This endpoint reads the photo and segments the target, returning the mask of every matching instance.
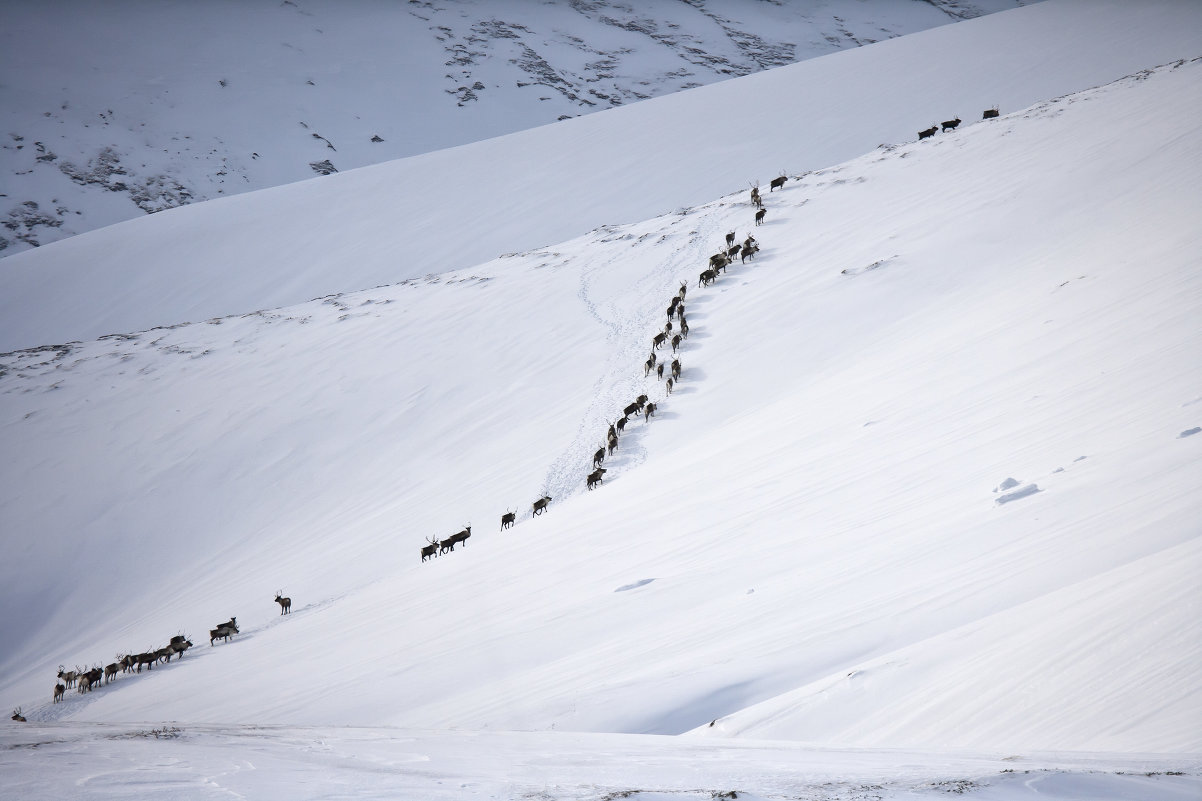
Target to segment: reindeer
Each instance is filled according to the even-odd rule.
[[[667,335],[663,333],[658,333],[653,339],[653,350],[659,349],[664,344],[667,339]]]
[[[654,367],[656,363],[656,356],[653,352],[644,364],[645,372],[645,377],[649,375],[650,372]]]
[[[551,496],[544,495],[534,502],[533,503],[533,515],[536,516],[546,511],[547,507],[552,500]]]
[[[175,635],[172,639],[168,647],[171,651],[173,655],[177,654],[181,660],[184,652],[194,645],[186,635]]]
[[[738,256],[740,251],[740,247],[737,243],[728,248],[725,254],[728,260],[733,261],[734,257]]]
[[[63,700],[66,688],[64,684],[56,683],[53,693],[53,699],[52,703],[58,703]]]
[[[770,182],[770,193],[777,188],[783,188],[787,180],[787,176],[784,170],[782,170],[781,175]]]
[[[762,208],[756,212],[754,219],[754,224],[757,226],[761,225],[766,215],[766,209]]]
[[[681,373],[681,367],[679,359],[674,359],[671,364],[671,374],[673,379],[677,382],[679,382]]]
[[[466,528],[448,538],[440,543],[440,551],[453,551],[455,545],[461,543],[465,544],[467,539],[471,536],[471,528],[470,523]]]
[[[672,394],[673,389],[674,385],[674,378],[668,377],[666,384],[666,390],[668,395]]]
[[[281,609],[281,615],[290,614],[291,600],[289,597],[282,597],[282,590],[277,590],[274,601],[280,605]]]
[[[676,353],[680,345],[683,338],[679,333],[672,338],[671,343],[673,353]],[[662,372],[661,375],[662,378]]]
[[[681,282],[680,288],[678,291],[677,296],[680,301],[684,301],[687,291],[687,286],[686,282]]]
[[[427,537],[428,544],[421,548],[421,561],[424,562],[428,558],[434,558],[438,556],[439,544],[438,539]],[[504,518],[502,525],[504,528]]]
[[[660,362],[657,366],[656,371],[657,369],[657,379],[662,380],[663,376],[664,368],[664,363]],[[678,337],[674,337],[675,340]]]
[[[26,718],[22,714],[22,708],[19,706],[13,710],[11,720],[18,722],[27,722]]]
[[[741,263],[745,263],[746,259],[750,257],[754,259],[754,255],[759,249],[758,245],[744,245],[741,249],[740,253],[741,257]]]
[[[64,672],[64,665],[59,664],[57,677],[63,680],[67,688],[72,688],[77,680],[78,673],[82,670],[77,667],[74,671]]]
[[[99,666],[92,667],[94,668],[79,676],[78,681],[78,690],[81,695],[91,691],[93,687],[100,684],[103,676],[103,671]]]
[[[665,323],[664,332],[666,334],[671,334],[673,329],[673,325],[670,319]]]
[[[734,229],[725,234],[725,243],[728,248],[734,243],[736,236]]]
[[[627,422],[627,416],[624,416],[619,419],[616,424],[616,431],[620,433],[624,431],[624,428]]]
[[[638,401],[630,404],[624,408],[624,414],[623,419],[625,419],[631,415],[641,411],[641,407]]]
[[[616,434],[608,438],[607,443],[608,450],[609,456],[613,454],[618,444],[618,439]]]
[[[512,512],[507,511],[501,518],[501,530],[504,530],[514,525],[516,517],[516,511]]]
[[[751,201],[752,205],[758,208],[762,208],[763,205],[761,196],[760,196],[758,184],[751,188]]]
[[[715,270],[707,269],[699,274],[699,287],[703,286],[707,286],[715,281],[716,275]]]
[[[132,672],[134,667],[136,664],[136,657],[132,654],[127,654],[118,661],[122,669],[122,673],[127,673]]]
[[[236,624],[236,618],[232,617],[228,622],[220,624],[215,628],[210,631],[210,644],[213,645],[215,640],[220,638],[228,642],[231,636],[240,632]]]
[[[953,130],[962,122],[958,117],[952,120],[944,121],[942,124],[942,132],[946,132],[949,130]]]
[[[677,306],[677,313],[678,321],[684,319],[686,308],[683,299]]]
[[[602,475],[608,471],[604,468],[599,468],[588,474],[586,481],[586,489],[591,490],[598,484],[603,483]]]
[[[600,467],[606,455],[604,445],[595,452],[593,459],[593,467],[595,468]],[[616,436],[615,437],[611,437],[609,441],[613,441]]]
[[[717,271],[722,270],[730,261],[730,260],[725,252],[721,252],[710,257],[708,267]]]
[[[156,652],[143,652],[134,656],[136,668],[136,672],[140,674],[143,664],[149,670],[153,670],[153,665],[157,662],[158,656]]]
[[[926,138],[932,137],[936,133],[938,129],[938,125],[933,125],[929,128],[918,132],[919,141]]]
[[[655,403],[648,403],[644,410],[645,419],[645,423],[649,421],[650,416],[652,416],[657,408]]]
[[[685,338],[687,338],[689,330],[689,327],[686,319],[682,316],[680,320],[680,327],[681,335]]]
[[[116,679],[120,665],[118,661],[105,666],[103,676],[104,684],[108,685],[112,681]],[[117,658],[121,658],[119,654]]]
[[[999,110],[997,106],[991,108],[984,111],[982,119],[993,119],[999,117]]]

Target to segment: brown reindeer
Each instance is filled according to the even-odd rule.
[[[586,481],[586,489],[591,490],[598,484],[603,483],[603,474],[608,471],[604,468],[599,468],[588,474]]]
[[[439,546],[438,539],[427,537],[428,544],[421,548],[421,561],[424,562],[428,558],[434,558],[438,556]]]
[[[653,415],[657,408],[655,403],[648,403],[644,410],[645,422],[649,422],[649,418]]]
[[[678,359],[674,359],[671,364],[671,374],[673,379],[677,382],[679,382],[681,373],[681,365]]]
[[[274,601],[280,605],[281,609],[281,615],[290,614],[291,600],[289,597],[282,597],[282,590],[277,590]]]
[[[938,125],[933,125],[929,128],[918,132],[919,141],[926,138],[932,137],[936,133],[938,129]]]
[[[664,369],[664,365],[661,361],[657,366],[657,378],[662,380],[663,376]],[[674,340],[679,338],[679,336],[675,337],[674,336]]]
[[[653,339],[653,350],[662,347],[667,339],[667,335],[663,333],[658,333]]]
[[[991,109],[984,110],[982,119],[993,119],[999,117],[999,110],[996,106]]]
[[[762,208],[756,212],[754,220],[754,224],[757,226],[761,225],[766,215],[766,209]]]
[[[683,337],[687,338],[689,331],[689,327],[686,320],[682,315],[680,322],[680,330]]]
[[[955,119],[942,122],[942,132],[946,132],[950,130],[954,130],[961,122],[960,118],[956,117]]]
[[[716,272],[711,269],[707,269],[700,273],[698,286],[707,286],[712,283],[716,278]]]
[[[22,707],[18,707],[13,710],[11,720],[19,722],[27,722],[26,718],[22,714]]]
[[[782,169],[782,174],[778,177],[773,179],[770,183],[770,193],[777,188],[783,188],[787,180],[787,176]]]
[[[440,552],[447,551],[453,551],[455,545],[461,543],[465,545],[466,541],[471,535],[471,527],[470,523],[466,528],[448,538],[440,543]]]
[[[645,373],[645,377],[649,375],[650,371],[653,369],[656,364],[656,357],[653,351],[648,360],[644,363]]]
[[[759,191],[758,185],[752,188],[751,193],[751,203],[758,208],[761,208],[763,204]]]
[[[64,665],[59,665],[57,677],[63,680],[67,688],[72,688],[76,681],[79,673],[83,670],[77,666],[74,671],[64,672]]]
[[[115,662],[105,666],[103,675],[104,683],[107,685],[116,679],[120,666],[120,662]]]
[[[677,295],[677,296],[681,302],[685,299],[687,291],[687,286],[686,282],[681,282],[680,288]]]
[[[504,530],[514,525],[516,517],[516,512],[511,512],[507,511],[501,518],[501,530]]]
[[[606,454],[604,445],[595,452],[593,459],[593,464],[594,468],[601,466]],[[616,435],[610,438],[611,443],[616,437]]]
[[[750,257],[754,259],[754,255],[759,249],[758,245],[749,245],[751,246],[744,245],[741,249],[740,253],[741,259],[741,263],[745,263],[746,259]]]
[[[674,378],[668,377],[666,384],[666,390],[668,395],[672,394],[673,389],[674,385]]]
[[[616,424],[616,429],[619,433],[624,431],[624,428],[627,422],[627,416],[624,416],[619,419]]]
[[[56,683],[53,693],[53,699],[52,703],[58,703],[62,701],[64,697],[66,688],[64,684]]]
[[[544,495],[535,501],[532,506],[533,508],[533,515],[536,516],[546,511],[547,508],[552,499],[551,496]]]
[[[671,345],[674,354],[680,346],[682,339],[682,337],[679,333],[672,338]]]
[[[722,270],[730,263],[730,259],[725,252],[721,252],[710,257],[708,265],[709,267],[717,272]]]
[[[736,234],[734,230],[728,232],[725,236],[725,243],[728,248],[735,242]]]

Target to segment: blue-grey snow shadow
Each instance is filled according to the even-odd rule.
[[[746,707],[764,698],[763,691],[755,681],[744,681],[716,688],[707,694],[696,698],[673,709],[664,709],[628,726],[622,726],[623,731],[639,734],[668,735],[678,735],[699,727]]]
[[[614,592],[623,592],[639,588],[648,584],[656,580],[655,578],[647,578],[631,584],[624,585],[614,590]]]

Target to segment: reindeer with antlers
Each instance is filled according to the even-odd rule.
[[[428,558],[438,557],[440,544],[436,538],[428,537],[428,544],[421,548],[421,561],[424,562]]]
[[[13,710],[12,716],[11,720],[19,722],[27,722],[26,718],[22,714],[22,708],[19,706]]]
[[[281,609],[281,615],[290,614],[291,600],[289,597],[282,597],[282,590],[277,590],[277,592],[274,601],[280,605]]]
[[[511,512],[512,511],[508,511],[501,517],[501,531],[514,525],[516,518],[516,511]]]

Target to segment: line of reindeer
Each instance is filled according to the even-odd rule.
[[[174,656],[182,659],[185,652],[194,646],[188,634],[176,634],[165,647],[138,653],[117,654],[116,661],[102,667],[98,663],[89,669],[78,666],[68,672],[62,664],[58,665],[57,677],[52,696],[52,703],[60,703],[68,689],[77,688],[81,695],[114,682],[121,673],[141,673],[142,669],[152,670],[155,664],[169,663]],[[228,643],[233,635],[240,633],[235,616],[221,623],[210,629],[210,646],[214,645],[218,639]],[[282,596],[282,591],[277,591],[274,601],[279,604],[282,616],[291,612],[291,598]],[[24,721],[19,707],[14,712],[13,720]]]
[[[937,132],[941,132],[954,131],[961,124],[961,120],[958,116],[951,120],[947,120],[939,124],[934,124],[927,129],[918,132],[918,136],[919,140],[931,137]],[[982,120],[998,118],[1000,114],[999,108],[996,106],[990,109],[986,109],[983,113]]]
[[[662,331],[653,335],[650,355],[643,365],[645,379],[654,370],[659,380],[664,378],[665,366],[670,371],[665,383],[666,396],[671,394],[681,379],[682,367],[677,353],[690,331],[685,311],[687,283],[681,282],[679,290],[672,297],[666,309],[667,320]],[[632,417],[642,415],[647,425],[659,406],[650,400],[647,394],[640,394],[634,401],[625,407],[617,420],[608,424],[605,441],[593,455],[591,471],[585,477],[586,490],[591,490],[602,484],[607,468],[602,467],[605,457],[613,454],[628,422]],[[708,267],[699,276],[699,287],[709,286],[715,282],[719,273],[724,273],[737,255],[743,265],[759,251],[759,244],[750,233],[742,243],[737,242],[734,230],[725,234],[725,249],[710,257]],[[457,544],[465,544],[471,533],[470,522],[463,530],[444,539],[429,536],[419,552],[422,562],[453,551]],[[754,216],[754,225],[761,225],[766,212],[756,183],[751,190],[751,202],[757,209]],[[537,517],[546,511],[553,497],[544,493],[532,503],[532,516]],[[501,532],[511,527],[516,523],[516,511],[507,510],[501,517]],[[669,365],[659,358],[657,351],[670,343],[674,357]],[[788,177],[783,173],[770,182],[770,192],[783,187]]]

